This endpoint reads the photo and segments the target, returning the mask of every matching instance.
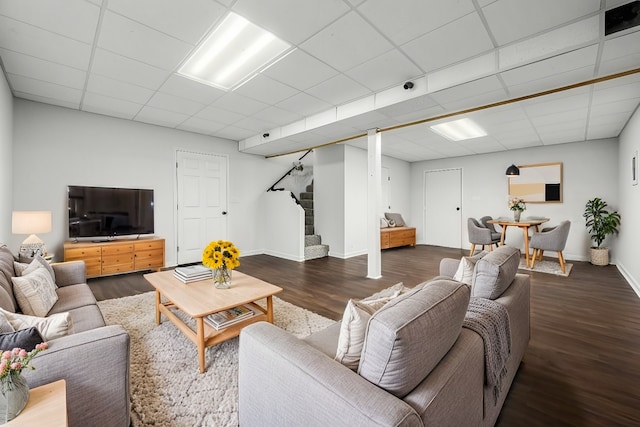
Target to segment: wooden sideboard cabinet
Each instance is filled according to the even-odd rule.
[[[403,246],[416,246],[416,228],[412,227],[391,227],[389,228],[384,228],[380,230],[380,236],[381,240],[380,243],[381,249],[385,249]]]
[[[159,270],[164,267],[165,259],[165,239],[159,238],[146,238],[131,240],[117,240],[106,242],[65,242],[64,247],[64,261],[84,260],[86,268],[86,273],[88,278],[145,270]]]

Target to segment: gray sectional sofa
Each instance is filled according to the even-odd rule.
[[[72,322],[72,333],[49,341],[49,348],[35,357],[32,362],[36,370],[22,371],[31,389],[63,378],[66,382],[68,426],[104,426],[125,427],[130,425],[129,370],[130,352],[130,336],[121,326],[105,326],[105,322],[91,290],[86,283],[85,264],[80,261],[51,264],[55,275],[58,299],[47,315],[69,312]],[[14,258],[7,246],[0,246],[0,307],[9,312],[20,311],[13,290]]]
[[[364,345],[357,373],[334,360],[340,327],[339,323],[304,339],[298,339],[269,323],[260,322],[243,329],[240,338],[239,361],[239,417],[241,426],[303,425],[307,426],[493,426],[496,421],[529,341],[529,275],[516,274],[520,256],[520,250],[503,246],[476,261],[470,285],[452,279],[461,264],[460,260],[444,259],[440,265],[441,276],[417,286],[376,311],[368,321]],[[491,382],[485,362],[485,340],[481,335],[468,327],[471,306],[494,300],[508,316],[508,335],[511,339],[511,348],[499,383]]]

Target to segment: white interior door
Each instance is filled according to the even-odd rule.
[[[425,243],[431,245],[455,248],[461,248],[461,169],[447,169],[445,170],[425,171],[424,179],[425,193]]]
[[[177,181],[177,235],[178,249],[177,256],[178,264],[200,262],[203,249],[211,240],[227,239],[227,156],[221,156],[177,151],[176,173]]]

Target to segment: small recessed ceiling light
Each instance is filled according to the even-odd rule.
[[[457,141],[476,138],[488,135],[481,127],[471,120],[467,118],[457,120],[430,126],[431,130],[452,141]]]
[[[225,90],[231,90],[235,89],[275,62],[283,57],[292,50],[292,46],[239,15],[231,12],[202,42],[178,70],[179,74],[204,84],[210,85]]]

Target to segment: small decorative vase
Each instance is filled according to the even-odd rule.
[[[519,223],[521,215],[521,211],[515,210],[514,213],[514,221]]]
[[[219,289],[229,289],[231,286],[231,270],[226,267],[219,268],[213,269],[213,278],[214,286]]]
[[[21,374],[11,374],[1,380],[0,389],[0,423],[3,424],[15,418],[24,408],[27,403],[29,396],[29,388],[26,380]]]

